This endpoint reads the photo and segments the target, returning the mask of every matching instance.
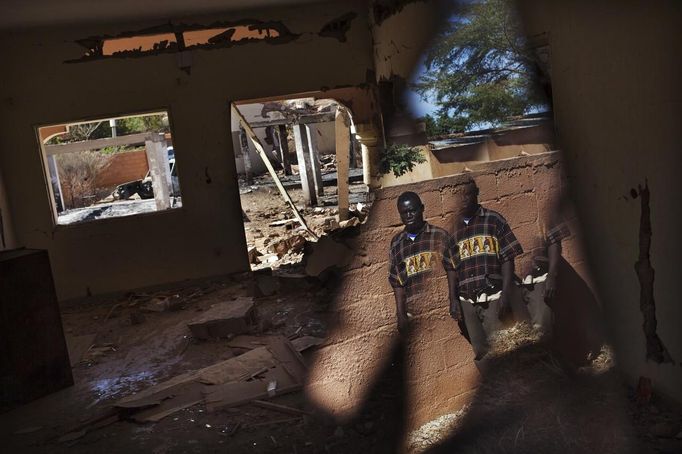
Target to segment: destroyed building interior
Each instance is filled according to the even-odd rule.
[[[466,0],[209,0],[62,2],[7,0],[0,2],[0,41],[5,59],[0,77],[0,439],[3,452],[227,452],[336,453],[357,452],[682,452],[682,314],[674,262],[681,257],[679,183],[682,112],[682,3],[673,1],[514,1],[528,38],[546,56],[536,70],[544,82],[551,110],[510,118],[499,126],[434,137],[405,105],[403,92],[447,18]],[[554,336],[548,340],[527,324],[517,324],[491,336],[491,360],[484,373],[448,310],[448,279],[440,275],[410,309],[410,336],[398,333],[395,295],[388,278],[392,238],[404,230],[396,204],[405,190],[420,194],[426,221],[452,234],[463,192],[473,178],[481,206],[503,214],[524,251],[514,261],[520,287],[533,278],[550,218],[558,212],[570,233],[562,242]],[[421,157],[402,172],[384,170],[387,149],[398,146]]]

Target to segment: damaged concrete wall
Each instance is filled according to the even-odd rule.
[[[673,1],[643,2],[549,2],[526,0],[519,2],[530,35],[547,34],[550,47],[554,109],[561,147],[565,152],[571,191],[585,228],[587,250],[608,318],[619,364],[633,385],[639,376],[651,377],[655,391],[682,400],[682,332],[679,328],[682,312],[679,295],[679,261],[682,251],[678,232],[682,231],[679,174],[682,163],[680,148],[682,141],[682,68],[679,57],[682,53],[682,3]],[[639,282],[635,262],[650,263],[646,273],[654,282]],[[666,353],[646,351],[653,340],[652,325]],[[648,187],[648,202],[643,204],[641,188]],[[643,219],[649,211],[649,229]]]
[[[396,206],[397,197],[404,191],[416,191],[425,203],[425,219],[452,232],[457,190],[466,177],[462,174],[378,190],[368,222],[360,227],[359,235],[350,242],[354,257],[345,271],[333,304],[337,313],[338,324],[317,355],[316,366],[312,369],[308,391],[313,401],[343,417],[357,411],[375,376],[390,356],[389,352],[396,338],[395,301],[388,279],[388,254],[391,238],[402,229]],[[470,345],[459,333],[448,313],[447,279],[443,276],[435,280],[429,294],[407,309],[414,314],[415,331],[407,349],[408,388],[412,394],[408,398],[408,424],[412,428],[459,408],[470,400],[478,378]],[[530,269],[532,257],[544,253],[542,233],[549,206],[555,203],[565,182],[558,152],[479,164],[473,174],[479,186],[481,203],[502,213],[507,219],[526,252],[516,260],[517,274],[524,276]],[[563,242],[564,257],[585,280],[588,273],[581,249],[581,234],[574,215],[567,209],[567,220],[573,234]]]
[[[257,41],[214,50],[193,50],[178,59],[178,54],[165,52],[137,58],[111,58],[78,63],[64,63],[81,57],[85,49],[75,41],[92,36],[110,36],[160,25],[152,23],[17,32],[0,38],[5,60],[0,91],[0,161],[9,193],[17,241],[24,246],[49,250],[59,299],[66,299],[248,269],[230,128],[229,101],[301,93],[337,87],[364,86],[373,63],[366,5],[362,2],[243,12],[238,16],[193,18],[173,23],[210,24],[219,19],[232,20],[248,18],[280,21],[299,38],[282,43]],[[34,126],[152,110],[162,108],[169,110],[184,207],[162,213],[100,221],[55,228]],[[326,23],[351,11],[357,12],[342,40],[318,35]]]
[[[0,167],[0,250],[11,249],[17,247],[15,239],[14,232],[9,204],[9,198],[7,192],[2,170]]]

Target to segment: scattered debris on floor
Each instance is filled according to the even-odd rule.
[[[197,339],[207,340],[208,339],[226,337],[247,332],[255,322],[254,305],[253,298],[245,297],[240,297],[234,300],[221,302],[213,305],[201,315],[187,323],[193,337]]]

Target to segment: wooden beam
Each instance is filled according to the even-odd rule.
[[[326,113],[321,113],[301,115],[295,122],[299,124],[308,124],[324,122],[331,122],[335,120],[335,112],[324,112]],[[253,128],[260,128],[270,126],[277,126],[292,123],[292,119],[279,119],[254,121],[250,123]]]
[[[323,196],[324,194],[323,184],[321,170],[321,166],[319,157],[319,153],[316,147],[313,135],[311,133],[311,128],[307,125],[300,127],[305,129],[307,136],[308,147],[310,155],[310,161],[312,170],[312,174],[315,186],[316,191],[318,196]]]
[[[349,185],[348,181],[349,169],[349,160],[351,152],[350,127],[350,120],[348,114],[345,109],[339,108],[337,111],[335,123],[336,149],[337,175],[337,191],[338,199],[339,221],[343,221],[348,219],[349,211]]]
[[[311,154],[309,150],[307,127],[304,125],[295,124],[293,127],[299,174],[302,188],[305,200],[308,205],[313,206],[317,206],[317,194],[314,182],[313,171],[311,163]]]
[[[59,154],[86,151],[111,147],[138,144],[143,144],[148,136],[148,132],[133,134],[112,138],[108,138],[53,145],[45,145],[44,149],[47,156]]]
[[[233,103],[231,109],[232,113],[240,122],[245,131],[250,137],[253,142],[257,152],[263,161],[285,201],[293,211],[294,215],[304,229],[317,241],[318,236],[310,229],[298,210],[287,191],[282,184],[277,174],[269,160],[259,139],[252,128],[238,109]]]
[[[287,129],[286,125],[279,125],[277,137],[278,137],[278,141],[282,163],[285,175],[292,175],[289,152],[288,141],[288,136]]]

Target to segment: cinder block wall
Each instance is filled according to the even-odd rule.
[[[397,338],[394,295],[388,281],[388,252],[391,238],[402,229],[396,206],[398,195],[407,190],[419,193],[425,205],[425,217],[431,223],[452,232],[456,198],[454,196],[466,178],[462,174],[412,184],[387,188],[378,191],[367,223],[361,226],[360,233],[351,243],[353,257],[344,274],[342,283],[333,300],[338,324],[318,353],[307,390],[313,400],[341,417],[347,416],[360,409],[364,397],[388,357],[391,347]],[[461,335],[448,313],[448,295],[446,277],[436,279],[429,293],[408,309],[414,316],[415,329],[407,347],[409,427],[413,428],[444,414],[454,411],[469,401],[477,384],[478,376],[470,346]],[[476,165],[472,174],[479,185],[481,204],[504,214],[526,252],[516,262],[517,274],[524,276],[529,272],[533,256],[544,252],[541,232],[543,217],[565,183],[559,151]],[[573,233],[564,243],[564,257],[586,279],[587,271],[580,248],[580,235],[574,215],[569,209],[567,220]]]

